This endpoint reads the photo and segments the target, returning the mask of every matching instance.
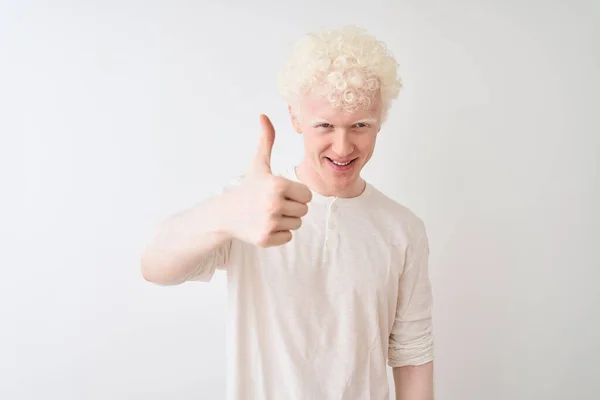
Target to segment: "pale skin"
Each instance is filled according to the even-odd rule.
[[[290,241],[294,232],[302,225],[302,218],[308,211],[308,204],[312,199],[311,189],[325,196],[352,197],[360,195],[366,185],[359,173],[373,155],[377,136],[381,128],[382,105],[379,97],[375,97],[371,108],[350,113],[331,107],[327,100],[317,95],[308,94],[301,97],[295,106],[289,106],[293,127],[304,138],[304,157],[296,172],[303,184],[272,175],[270,163],[275,131],[268,117],[261,115],[260,119],[262,131],[257,152],[242,183],[218,197],[208,200],[175,215],[163,222],[154,238],[142,255],[142,274],[146,280],[161,284],[176,284],[185,281],[202,259],[219,247],[235,238],[262,247],[282,245]],[[397,400],[433,400],[433,362],[422,365],[397,367],[393,369]],[[336,162],[340,164],[351,162],[347,167],[335,167]]]
[[[381,126],[381,102],[376,100],[370,109],[348,113],[332,107],[325,98],[310,93],[300,98],[297,106],[288,106],[293,125],[296,132],[303,135],[304,143],[304,158],[297,170],[298,177],[317,192],[327,196],[348,197],[358,196],[364,189],[365,184],[359,174],[373,154],[377,135]],[[352,161],[351,167],[342,171],[332,168],[331,160],[341,163]]]
[[[429,362],[425,364],[417,366],[406,366],[393,368],[393,372],[396,396],[396,400],[434,400],[433,381],[433,362]]]
[[[316,191],[325,195],[341,197],[356,197],[364,190],[364,183],[360,176],[360,172],[370,159],[374,152],[377,135],[381,128],[382,106],[379,97],[374,100],[372,108],[351,113],[347,113],[331,107],[326,99],[315,95],[308,94],[302,98],[296,107],[289,106],[289,111],[295,131],[304,136],[305,157],[297,171],[299,178],[310,185]],[[393,368],[396,396],[396,400],[433,400],[433,361],[423,365],[398,367]],[[328,158],[337,161],[346,162],[354,159],[352,169],[341,172],[333,170],[330,166]]]

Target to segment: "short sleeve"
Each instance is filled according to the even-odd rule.
[[[398,367],[410,365],[421,365],[433,360],[434,356],[432,324],[432,291],[428,272],[429,252],[429,244],[425,230],[413,244],[408,246],[406,253],[406,264],[399,280],[398,300],[395,319],[389,339],[388,362],[391,367]]]

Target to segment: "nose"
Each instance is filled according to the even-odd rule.
[[[354,149],[354,146],[351,141],[350,135],[344,130],[336,132],[332,144],[332,149],[335,154],[340,158],[346,157],[352,153]]]

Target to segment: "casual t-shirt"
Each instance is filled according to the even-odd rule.
[[[190,280],[209,281],[218,267],[227,270],[229,312],[228,317],[228,398],[250,400],[292,399],[313,400],[383,400],[389,397],[386,363],[393,367],[425,364],[433,359],[432,296],[428,272],[429,246],[424,224],[415,214],[367,183],[362,195],[352,198],[326,197],[314,192],[307,214],[290,242],[280,246],[261,248],[235,239],[215,251],[200,265]],[[279,174],[299,182],[293,167]]]

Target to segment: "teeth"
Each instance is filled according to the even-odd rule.
[[[345,163],[340,163],[333,160],[331,160],[333,163],[339,166],[343,166],[347,165],[352,161],[349,161]]]

